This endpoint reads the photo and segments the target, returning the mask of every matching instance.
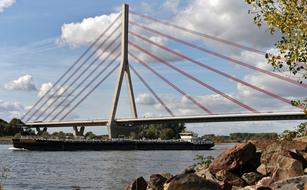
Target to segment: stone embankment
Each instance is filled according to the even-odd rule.
[[[227,149],[213,160],[210,164],[197,165],[187,169],[182,173],[177,175],[165,174],[152,174],[147,182],[143,177],[139,177],[129,184],[126,190],[271,190],[307,190],[307,143],[301,142],[292,142],[288,143],[272,142],[266,144],[262,142],[250,142],[235,145],[233,148]]]

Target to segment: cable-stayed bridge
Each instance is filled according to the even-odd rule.
[[[234,42],[209,35],[164,21],[135,12],[130,12],[134,16],[151,23],[150,25],[129,19],[129,9],[128,5],[123,5],[122,11],[114,20],[91,44],[86,50],[36,103],[25,114],[21,119],[26,122],[26,126],[37,129],[51,127],[73,127],[77,132],[80,126],[84,131],[84,126],[107,126],[110,138],[117,137],[117,128],[160,123],[190,123],[215,122],[284,120],[305,120],[304,107],[299,107],[302,111],[292,112],[260,112],[252,106],[231,95],[227,94],[217,87],[199,78],[195,75],[177,66],[162,56],[149,50],[146,46],[151,46],[180,59],[239,84],[252,89],[284,104],[291,105],[291,100],[271,91],[250,83],[201,61],[195,59],[187,54],[162,44],[137,31],[142,30],[146,34],[152,34],[175,42],[208,55],[213,56],[233,64],[262,74],[288,84],[307,91],[307,84],[300,83],[295,80],[277,73],[270,71],[225,55],[176,36],[172,33],[159,30],[151,26],[155,24],[170,28],[175,32],[183,32],[201,39],[208,39],[231,47],[240,49],[264,56],[265,52]],[[222,97],[233,104],[247,111],[248,113],[219,114],[214,112],[196,98],[189,94],[181,86],[170,80],[149,64],[143,56],[135,55],[136,51],[156,62],[163,65],[172,71],[200,86],[199,90],[206,89]],[[117,70],[117,79],[113,97],[110,116],[106,119],[84,120],[71,121],[65,120],[69,115]],[[174,113],[140,71],[132,63],[143,66],[148,72],[153,74],[168,86],[203,111],[202,115],[176,116]],[[161,106],[165,109],[169,116],[150,118],[140,118],[137,111],[131,73],[143,84]],[[125,79],[128,91],[132,118],[116,118],[122,84]],[[130,24],[134,29],[129,29]]]

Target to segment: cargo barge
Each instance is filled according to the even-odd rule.
[[[98,151],[109,150],[207,150],[211,149],[214,145],[214,143],[210,141],[200,140],[195,142],[191,142],[178,140],[130,140],[126,139],[108,140],[87,140],[83,139],[77,140],[67,140],[45,139],[12,139],[14,148],[31,150],[40,151],[67,151],[90,150]]]

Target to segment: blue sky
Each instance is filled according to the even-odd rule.
[[[196,0],[185,1],[181,0],[153,1],[103,1],[93,0],[89,1],[79,0],[52,1],[0,0],[0,69],[2,73],[0,77],[0,117],[8,120],[14,117],[19,117],[37,101],[40,94],[44,93],[49,85],[55,82],[58,77],[77,59],[93,39],[101,32],[120,10],[121,4],[125,2],[129,4],[131,10],[148,15],[170,21],[175,24],[265,51],[272,50],[274,42],[279,39],[279,35],[271,36],[263,29],[258,29],[252,21],[252,16],[247,13],[249,7],[241,0],[230,2],[226,0],[210,0],[206,1]],[[177,57],[172,56],[131,36],[131,40],[155,53],[189,73],[203,81],[255,108],[260,111],[298,111],[293,107],[243,86]],[[144,31],[130,25],[131,30],[169,47],[177,50],[193,58],[255,85],[289,99],[305,97],[307,93],[305,89],[273,79],[267,76],[209,55]],[[247,111],[180,75],[160,63],[156,63],[131,47],[132,51],[158,71],[196,99],[206,105],[216,113],[243,112]],[[131,15],[131,19],[141,23],[146,23],[146,26],[157,29],[198,45],[267,70],[272,70],[262,56],[209,40],[204,39],[138,18]],[[71,114],[70,119],[108,118],[116,76],[113,74],[109,79]],[[177,115],[187,115],[204,114],[201,110],[194,106],[142,66],[131,60],[129,61],[153,87],[158,94]],[[254,132],[261,131],[280,131],[295,126],[298,122],[252,122],[248,123],[227,123],[189,125],[189,127],[200,134],[209,133],[227,134],[231,132],[246,131]],[[132,75],[138,110],[140,116],[168,116],[165,111],[136,77]],[[129,117],[129,104],[125,86],[124,85],[119,107],[118,117]],[[290,74],[284,71],[283,75]]]

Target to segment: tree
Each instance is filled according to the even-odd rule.
[[[160,133],[160,137],[162,140],[166,140],[173,139],[175,135],[175,133],[173,129],[171,128],[165,128],[163,129],[162,129]]]
[[[281,39],[275,45],[275,46],[279,52],[275,55],[271,54],[266,54],[266,59],[267,57],[269,63],[272,64],[275,69],[281,70],[285,68],[295,75],[299,74],[300,81],[307,78],[307,35],[306,19],[307,11],[307,0],[244,0],[249,4],[253,6],[253,10],[249,10],[249,14],[255,14],[254,21],[260,28],[265,22],[267,24],[269,32],[273,34],[277,31],[281,33]]]

